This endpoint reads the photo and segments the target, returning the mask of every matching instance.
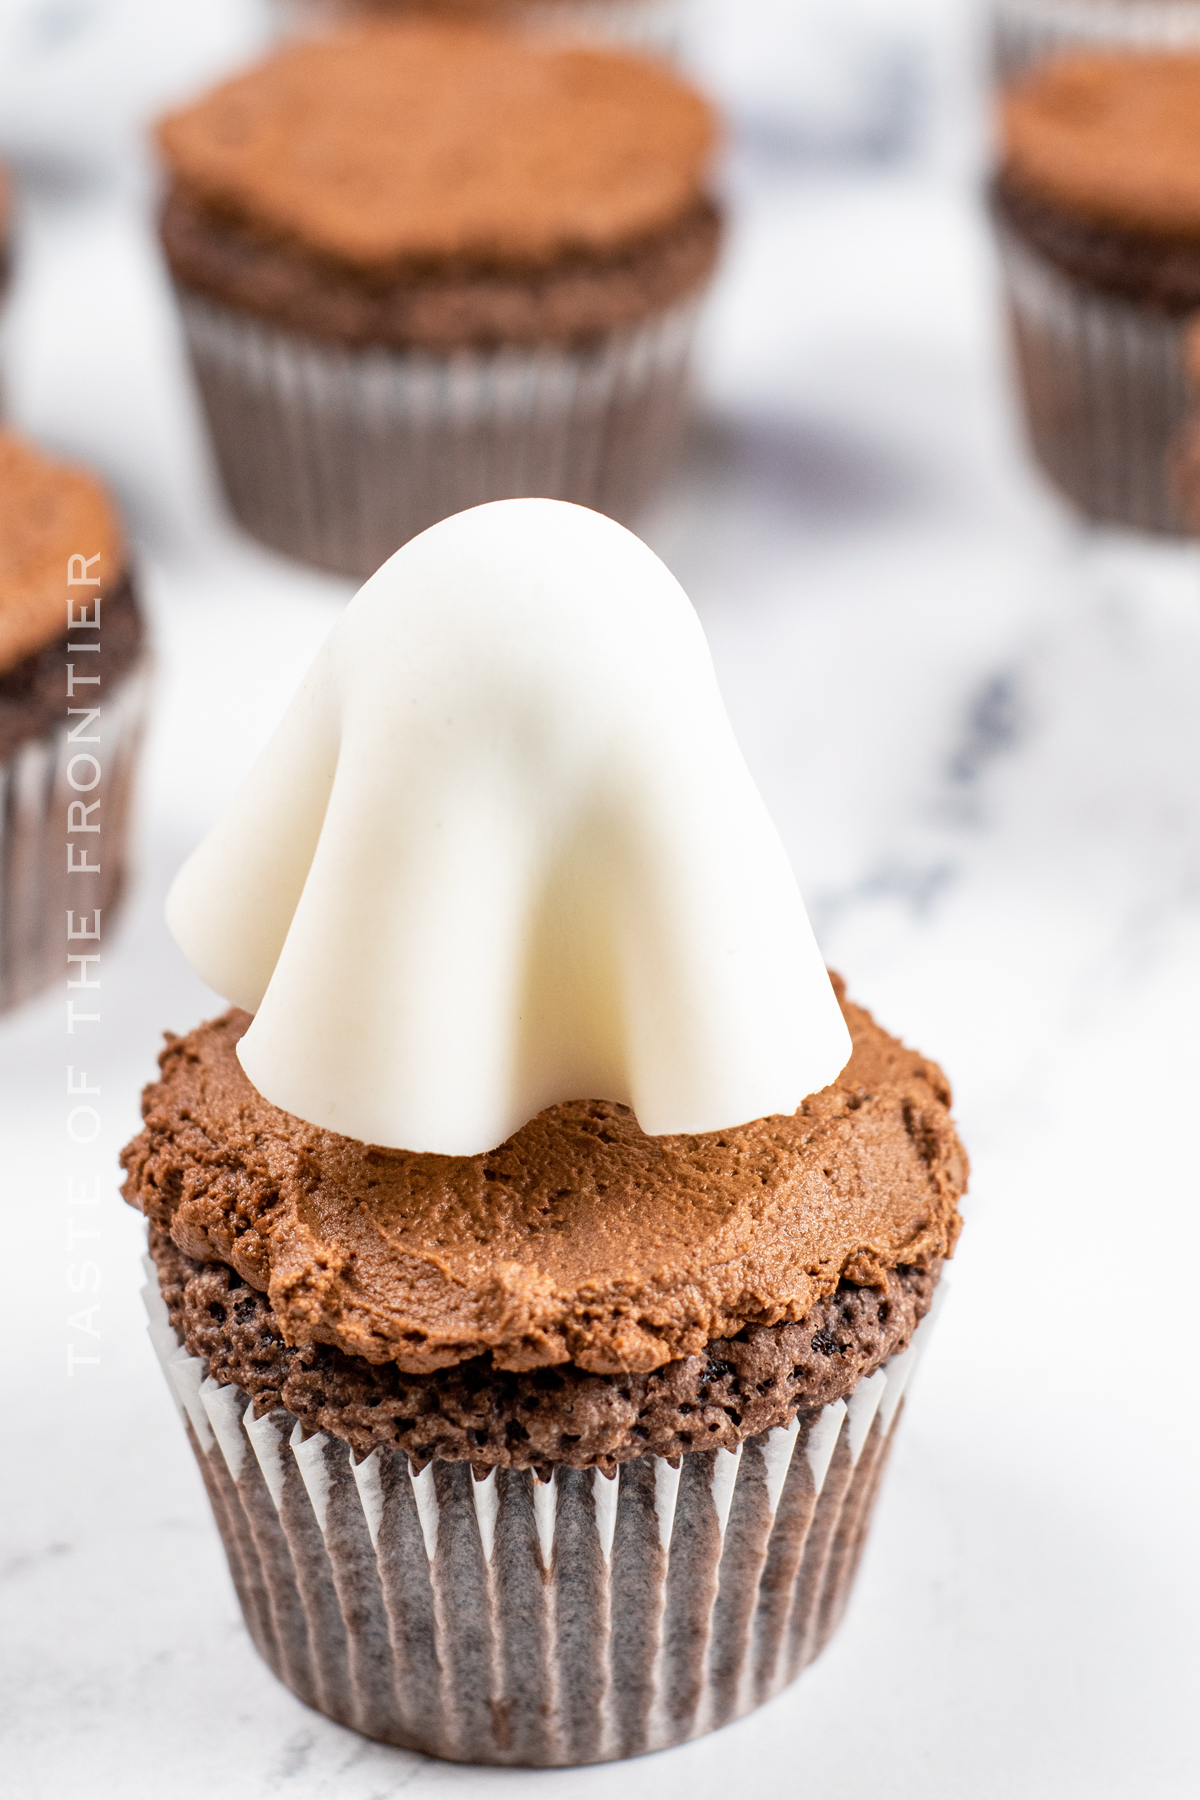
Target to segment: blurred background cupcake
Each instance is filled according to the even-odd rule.
[[[131,784],[144,710],[146,671],[142,624],[119,522],[103,489],[87,472],[50,459],[11,432],[0,432],[0,1011],[71,975],[66,958],[71,950],[96,953],[124,885]],[[93,986],[86,963],[77,969],[80,988]],[[76,926],[73,944],[67,937],[72,918]]]
[[[293,45],[164,122],[159,135],[171,178],[161,228],[224,484],[236,516],[258,538],[289,554],[345,573],[367,575],[405,539],[455,511],[504,496],[537,495],[576,501],[629,521],[670,469],[683,419],[693,322],[717,257],[720,221],[706,184],[717,130],[708,103],[661,67],[621,53],[536,45],[516,34],[421,21]]]
[[[596,43],[631,46],[644,53],[676,56],[681,48],[689,0],[272,0],[271,9],[277,28],[286,35],[318,33],[350,23],[419,18],[492,24]]]
[[[1065,51],[1113,48],[1147,51],[1185,47],[1200,43],[1200,4],[1195,0],[996,0],[993,37],[995,68],[1002,79],[1010,79],[1032,65]]]
[[[1027,424],[1035,455],[1058,488],[1090,517],[1158,531],[1178,531],[1183,524],[1167,468],[1168,454],[1188,407],[1181,348],[1188,319],[1200,306],[1200,54],[1078,54],[1044,64],[1005,91],[1002,109],[1002,161],[992,192]]]

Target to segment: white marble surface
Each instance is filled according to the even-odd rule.
[[[266,1671],[246,1639],[201,1488],[142,1327],[138,1219],[116,1201],[114,1166],[163,1027],[185,1029],[213,1006],[170,943],[160,917],[164,886],[275,719],[347,589],[261,553],[228,528],[214,499],[168,303],[132,186],[83,192],[43,180],[30,192],[12,326],[11,401],[22,422],[103,465],[126,499],[142,556],[161,672],[141,805],[136,888],[104,971],[103,1016],[86,1064],[101,1075],[104,1134],[94,1153],[67,1154],[64,995],[50,995],[0,1024],[5,1406],[0,1754],[6,1790],[29,1800],[293,1796],[377,1800],[405,1791],[464,1796],[532,1791],[554,1800],[683,1793],[708,1800],[754,1784],[793,1795],[896,1800],[1170,1800],[1197,1792],[1197,1467],[1191,1325],[1197,1242],[1195,1007],[1200,973],[1200,561],[1192,549],[1081,529],[1040,485],[1023,458],[1005,375],[991,256],[973,189],[979,118],[957,8],[927,8],[936,111],[921,155],[894,167],[735,162],[737,226],[706,329],[704,408],[686,472],[645,530],[697,601],[744,746],[791,849],[825,950],[859,996],[948,1067],[975,1171],[952,1293],[922,1372],[847,1622],[822,1661],[779,1701],[710,1739],[626,1766],[539,1774],[454,1769],[366,1743],[302,1708]],[[67,1376],[69,1269],[87,1250],[100,1269],[98,1362]],[[102,1205],[70,1212],[65,1180],[98,1170]],[[100,1236],[68,1248],[69,1221]]]

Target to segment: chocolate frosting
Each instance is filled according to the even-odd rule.
[[[192,1355],[205,1359],[211,1378],[252,1395],[257,1417],[284,1405],[309,1432],[326,1431],[348,1442],[361,1457],[381,1446],[401,1448],[419,1468],[432,1459],[470,1461],[478,1467],[612,1467],[646,1453],[672,1458],[700,1450],[735,1449],[741,1441],[835,1402],[904,1347],[929,1307],[939,1271],[904,1268],[887,1273],[885,1288],[857,1288],[845,1282],[797,1324],[752,1327],[649,1374],[591,1374],[569,1365],[517,1374],[500,1371],[486,1357],[427,1374],[404,1374],[392,1363],[377,1365],[325,1345],[288,1346],[268,1300],[223,1263],[199,1263],[183,1255],[161,1228],[150,1225],[150,1246],[173,1327]]]
[[[26,657],[65,634],[68,591],[90,612],[95,588],[85,585],[67,589],[68,559],[75,554],[99,560],[89,572],[99,575],[102,593],[114,590],[125,572],[125,559],[118,520],[101,484],[85,470],[50,458],[12,432],[0,430],[0,671],[12,670]]]
[[[163,121],[159,139],[176,184],[211,211],[250,227],[271,241],[297,244],[343,267],[380,272],[402,265],[532,269],[552,265],[565,256],[610,257],[670,228],[694,211],[702,196],[715,138],[715,116],[704,99],[658,64],[627,55],[575,46],[541,45],[517,33],[422,20],[293,45]]]
[[[1014,183],[1060,210],[1105,225],[1154,237],[1200,239],[1200,53],[1150,53],[1139,51],[1061,55],[1041,65],[1007,92],[1002,102],[1003,167]]]
[[[865,1012],[843,1000],[854,1052],[837,1082],[806,1100],[797,1112],[702,1136],[648,1138],[624,1106],[582,1099],[541,1112],[497,1150],[470,1158],[377,1149],[306,1124],[270,1105],[253,1089],[234,1052],[251,1019],[237,1009],[168,1044],[160,1059],[162,1078],[143,1094],[144,1130],[124,1153],[125,1193],[190,1259],[225,1263],[269,1298],[282,1338],[290,1345],[327,1344],[371,1362],[418,1374],[488,1356],[497,1369],[520,1371],[569,1362],[590,1373],[650,1372],[753,1325],[802,1320],[843,1283],[883,1289],[896,1268],[930,1269],[954,1249],[968,1164],[949,1117],[950,1094],[941,1070],[882,1031]]]

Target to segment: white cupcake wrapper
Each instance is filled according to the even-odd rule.
[[[1007,294],[1027,425],[1035,455],[1060,490],[1090,517],[1158,532],[1177,533],[1186,529],[1171,481],[1170,453],[1191,406],[1182,350],[1190,316],[1166,314],[1089,288],[1052,264],[1009,227],[999,231]]]
[[[1188,48],[1200,44],[1200,0],[995,0],[993,33],[994,61],[999,79],[1011,80],[1036,63],[1061,52],[1118,49],[1148,50]]]
[[[101,703],[100,743],[73,741],[68,737],[66,720],[52,735],[27,740],[0,764],[0,1011],[13,1007],[53,983],[67,980],[66,911],[89,919],[100,907],[102,931],[108,931],[124,886],[133,776],[145,717],[149,685],[149,658],[144,657]],[[68,805],[79,800],[102,801],[100,837],[72,839],[78,849],[100,845],[100,873],[66,872]],[[94,751],[102,763],[103,777],[95,789],[83,794],[71,788],[66,775],[73,756]]]
[[[788,1684],[825,1645],[844,1611],[907,1385],[930,1333],[931,1313],[906,1350],[805,1426],[798,1421],[747,1440],[737,1451],[694,1452],[675,1463],[651,1455],[622,1465],[615,1477],[558,1467],[545,1483],[528,1471],[494,1470],[478,1481],[469,1464],[435,1461],[417,1473],[403,1452],[378,1450],[356,1465],[348,1445],[324,1433],[304,1439],[299,1422],[282,1408],[258,1420],[244,1391],[208,1380],[206,1366],[180,1346],[170,1325],[152,1259],[146,1258],[150,1335],[182,1412],[216,1517],[249,1631],[270,1667],[303,1701],[371,1737],[457,1761],[545,1766],[591,1763],[663,1748],[709,1731],[753,1709]]]
[[[696,299],[589,348],[466,350],[446,355],[343,347],[301,337],[184,291],[180,296],[186,334],[222,477],[234,513],[249,532],[288,555],[346,573],[366,577],[410,537],[446,516],[492,499],[535,496],[576,501],[623,521],[632,519],[669,471],[678,445],[686,409],[688,361],[698,307]]]
[[[681,50],[689,0],[510,0],[478,10],[484,18],[508,26],[566,39],[635,50],[675,58]],[[389,14],[354,5],[352,0],[274,0],[272,10],[276,31],[283,36],[318,34],[361,17],[404,17],[404,10],[397,5]]]

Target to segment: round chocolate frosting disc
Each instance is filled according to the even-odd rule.
[[[701,96],[654,62],[578,46],[541,46],[519,34],[478,27],[415,21],[292,46],[163,122],[159,141],[177,183],[213,211],[358,270],[387,271],[413,263],[536,268],[572,255],[607,255],[656,235],[691,213],[702,195],[715,138],[714,113]]]

